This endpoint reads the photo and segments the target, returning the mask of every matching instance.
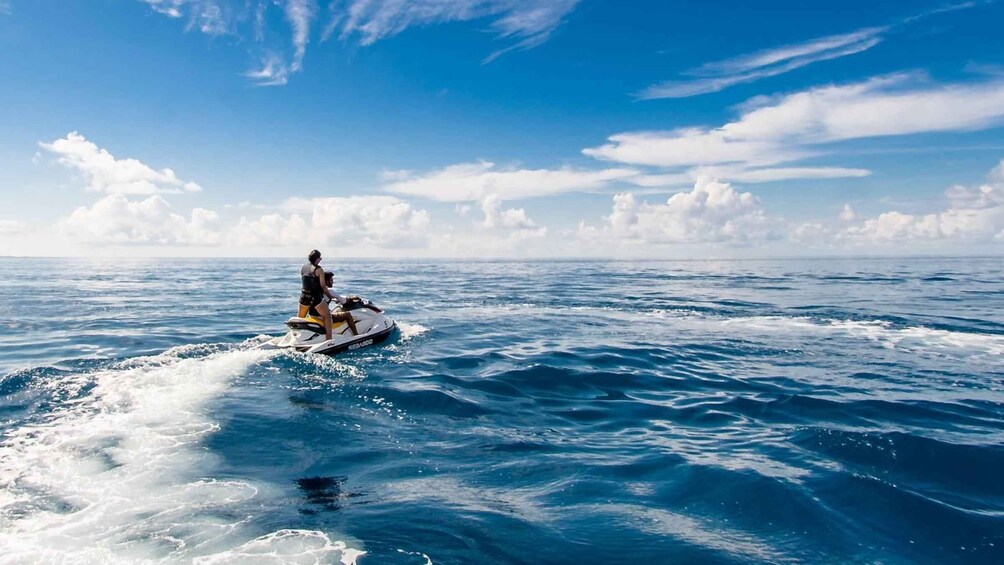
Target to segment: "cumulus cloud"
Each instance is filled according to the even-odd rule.
[[[579,229],[579,237],[586,240],[605,240],[616,239],[648,244],[677,243],[725,243],[740,244],[764,240],[771,235],[767,218],[758,199],[749,192],[739,192],[728,184],[702,179],[696,183],[691,191],[673,195],[663,204],[655,204],[639,201],[630,192],[614,195],[612,213],[597,227],[581,223]]]
[[[477,235],[467,244],[476,243],[486,249],[498,250],[502,248],[513,250],[519,243],[541,238],[546,236],[548,230],[545,226],[538,227],[536,222],[532,220],[522,208],[503,208],[502,201],[498,196],[493,194],[486,197],[481,201],[481,209],[485,217],[478,227],[491,235]]]
[[[844,204],[843,208],[838,217],[842,221],[848,222],[856,220],[858,216],[856,212],[850,204]]]
[[[528,217],[524,209],[520,208],[516,208],[502,209],[502,202],[498,196],[493,194],[484,198],[481,203],[481,208],[485,216],[481,226],[489,229],[498,228],[513,229],[532,228],[536,227],[535,222]]]
[[[169,203],[159,195],[154,195],[142,200],[131,200],[123,194],[109,194],[90,207],[79,207],[71,215],[60,222],[60,227],[63,232],[80,242],[94,244],[202,245],[217,245],[221,239],[218,227],[219,217],[215,212],[200,208],[193,209],[188,217],[172,212]]]
[[[618,168],[593,171],[568,168],[558,169],[498,169],[490,162],[475,163],[454,165],[422,175],[405,175],[383,187],[389,192],[404,194],[445,202],[480,201],[493,194],[502,200],[508,200],[543,196],[571,192],[596,190],[605,187],[615,181],[624,179],[638,174],[635,169]]]
[[[57,162],[78,172],[88,184],[88,190],[116,194],[138,194],[143,195],[200,191],[201,187],[193,182],[187,182],[178,178],[172,169],[167,168],[156,170],[136,159],[118,159],[80,134],[74,131],[50,143],[39,143],[40,147],[58,156]]]
[[[847,85],[820,87],[775,98],[761,97],[748,101],[740,118],[717,128],[687,128],[670,131],[624,133],[611,136],[608,144],[583,150],[584,154],[599,159],[634,165],[669,167],[702,166],[730,164],[750,169],[798,160],[819,154],[826,143],[860,138],[983,129],[1004,123],[1004,80],[954,85],[928,85],[915,74],[896,74]]]
[[[1004,241],[1004,184],[988,184],[975,188],[953,186],[946,190],[947,208],[939,212],[926,214],[909,214],[896,211],[889,211],[849,227],[841,234],[841,238],[857,244],[872,243],[876,244],[918,241],[968,241],[975,242]]]
[[[856,54],[869,50],[884,41],[890,33],[906,25],[936,14],[971,8],[987,2],[970,1],[941,7],[916,14],[889,25],[863,28],[852,32],[820,37],[799,43],[764,49],[753,53],[708,63],[684,72],[685,78],[661,82],[644,89],[638,96],[644,99],[681,98],[721,91],[729,87],[787,73],[812,64]]]
[[[350,197],[295,198],[287,200],[282,207],[284,212],[253,218],[242,217],[231,233],[231,242],[238,245],[261,246],[301,245],[307,241],[322,242],[326,245],[367,245],[379,247],[414,247],[424,245],[428,237],[429,215],[427,211],[414,208],[409,204],[391,196],[354,196]]]

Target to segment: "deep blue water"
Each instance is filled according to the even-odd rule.
[[[1004,562],[1004,276],[1000,259],[846,259],[725,262],[339,262],[338,289],[370,297],[401,323],[402,332],[388,345],[330,358],[256,350],[264,335],[278,335],[295,308],[299,260],[0,260],[0,562],[348,562],[362,550],[358,563],[509,563]]]

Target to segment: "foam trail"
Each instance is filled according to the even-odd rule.
[[[173,348],[160,355],[132,360],[113,367],[38,384],[56,396],[70,396],[43,420],[11,430],[0,446],[0,563],[51,562],[100,563],[169,562],[238,555],[263,557],[268,552],[270,562],[352,561],[360,554],[318,532],[286,530],[247,541],[261,532],[248,532],[249,511],[242,504],[267,496],[267,487],[245,481],[211,479],[215,459],[200,443],[219,426],[210,416],[211,402],[228,388],[232,379],[275,353],[256,349],[216,351],[204,345]]]

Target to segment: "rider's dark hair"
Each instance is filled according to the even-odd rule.
[[[321,253],[316,249],[311,251],[308,255],[308,259],[311,264],[316,265],[318,261],[319,261],[321,257]]]

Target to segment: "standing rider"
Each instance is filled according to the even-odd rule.
[[[329,305],[332,299],[341,302],[345,300],[330,291],[330,284],[319,264],[322,258],[319,250],[312,250],[308,255],[308,263],[301,268],[301,273],[302,288],[299,303],[298,317],[303,318],[307,316],[312,308],[316,310],[324,325],[326,340],[330,340],[332,336],[332,317]],[[346,312],[337,315],[337,321],[347,321],[354,335],[358,335],[350,313]]]
[[[330,340],[332,336],[332,324],[328,302],[324,298],[331,298],[330,291],[324,287],[325,281],[323,269],[318,265],[322,258],[320,252],[315,249],[308,254],[308,263],[301,267],[302,290],[300,295],[298,317],[303,318],[307,316],[311,308],[316,309],[324,325],[326,340]]]

